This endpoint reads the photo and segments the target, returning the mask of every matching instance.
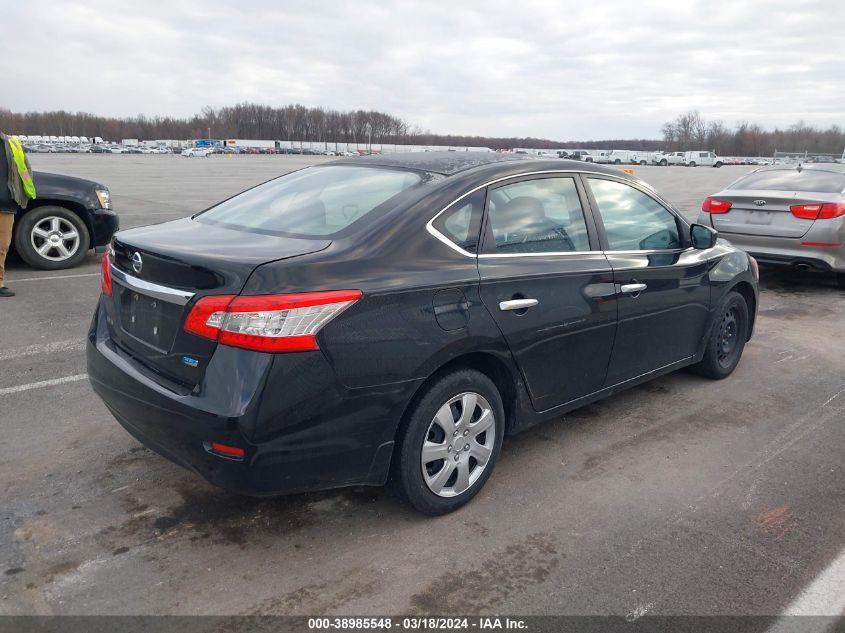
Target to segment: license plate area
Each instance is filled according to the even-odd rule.
[[[183,307],[137,291],[115,283],[114,287],[120,289],[118,300],[119,308],[120,327],[124,333],[164,354],[170,351],[180,327]]]

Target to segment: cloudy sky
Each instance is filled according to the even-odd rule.
[[[207,105],[220,106],[247,100],[280,106],[291,102],[342,109],[379,109],[435,132],[567,139],[658,137],[661,124],[688,109],[698,109],[708,119],[756,121],[770,128],[802,120],[817,125],[845,124],[845,3],[833,0],[706,1],[606,0],[591,2],[391,0],[186,0],[123,2],[116,0],[3,0],[0,106],[14,110],[82,110],[104,115],[167,114],[187,117]]]

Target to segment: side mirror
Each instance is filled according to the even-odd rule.
[[[693,224],[690,228],[690,237],[693,248],[703,250],[711,248],[715,246],[718,235],[718,232],[714,229],[705,225],[699,224]]]

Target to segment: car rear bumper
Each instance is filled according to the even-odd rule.
[[[812,228],[803,238],[788,238],[757,236],[729,233],[720,233],[720,236],[749,253],[761,264],[788,266],[809,270],[845,272],[845,248],[841,241],[835,242],[822,241],[822,236],[813,236]],[[828,246],[828,244],[840,244],[837,246]],[[825,241],[831,236],[824,236]]]
[[[119,348],[109,338],[103,309],[99,305],[87,340],[87,358],[90,383],[117,421],[142,444],[220,487],[242,494],[261,496],[356,485],[381,485],[386,482],[397,424],[417,385],[409,383],[350,390],[339,384],[321,352],[277,355],[261,354],[219,346],[207,368],[203,379],[192,391],[165,384]],[[212,442],[245,449],[244,459],[236,460],[210,453]],[[257,371],[243,371],[247,354],[263,358],[264,363],[254,363]]]

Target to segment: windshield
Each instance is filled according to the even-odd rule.
[[[740,179],[731,185],[729,189],[764,190],[791,191],[804,191],[826,193],[838,193],[845,190],[845,175],[837,173],[808,169],[799,170],[795,169],[786,169],[784,170],[769,170],[757,172]]]
[[[389,202],[401,193],[419,185],[430,178],[427,174],[403,170],[339,165],[304,169],[265,183],[221,203],[198,216],[197,221],[217,223],[244,230],[270,234],[291,234],[315,237],[328,236],[339,232],[377,208]]]

